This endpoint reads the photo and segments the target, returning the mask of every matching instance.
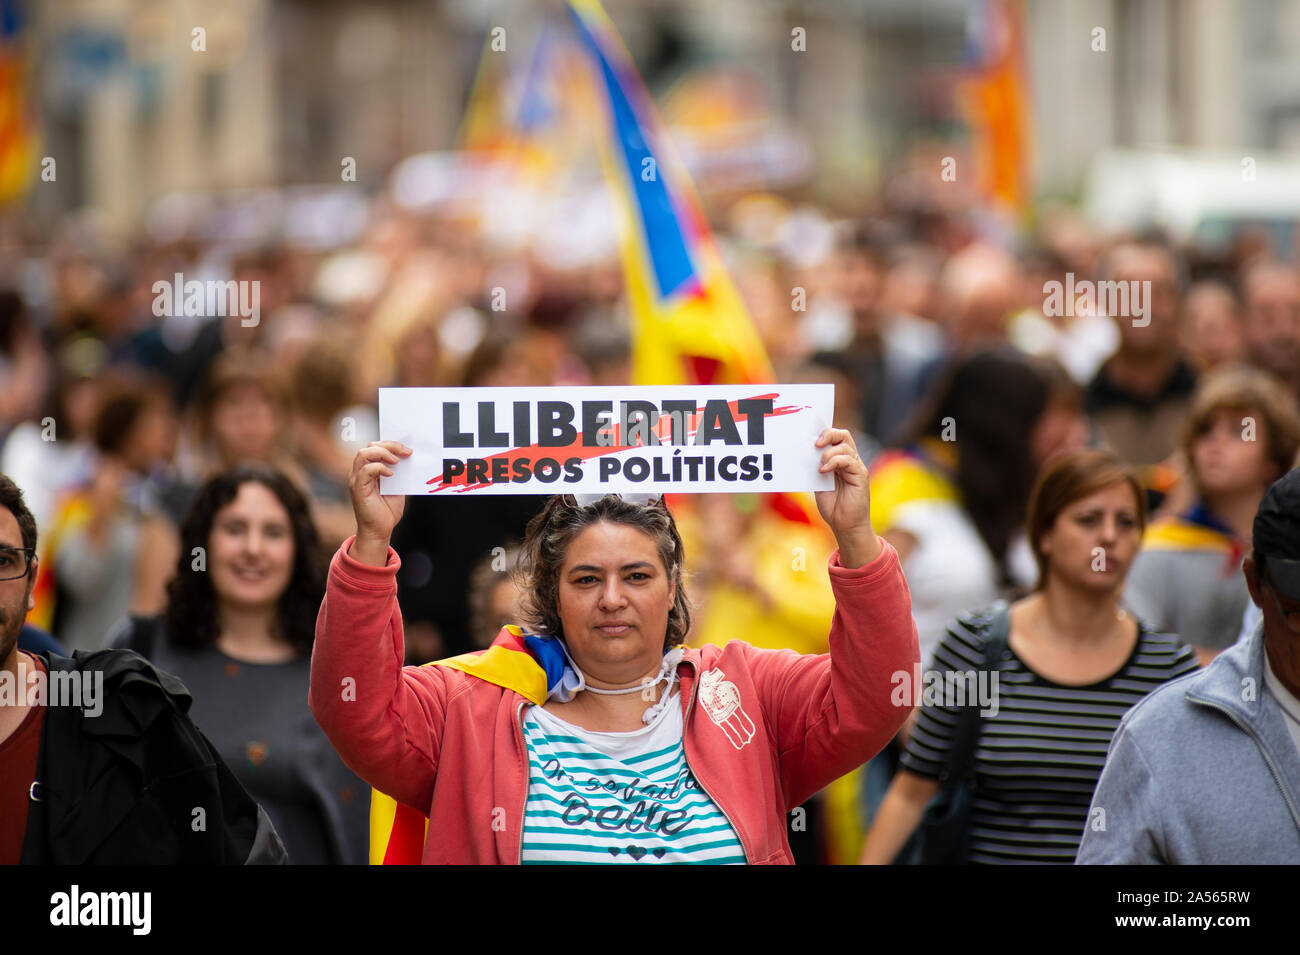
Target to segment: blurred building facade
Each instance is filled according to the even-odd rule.
[[[28,4],[43,153],[57,158],[60,189],[33,189],[27,211],[39,222],[87,205],[123,229],[138,225],[151,201],[168,192],[340,181],[344,158],[355,159],[357,182],[374,188],[402,156],[452,146],[485,35],[494,24],[506,26],[506,56],[526,57],[528,38],[542,16],[563,17],[559,3],[305,0],[62,0]],[[1073,194],[1093,153],[1107,146],[1300,149],[1300,0],[1028,0],[1026,11],[1038,189],[1047,194]],[[919,139],[960,142],[963,133],[951,92],[962,71],[969,4],[960,0],[825,0],[821,2],[632,0],[606,6],[656,93],[699,67],[745,68],[773,107],[806,136],[816,155],[812,191],[846,200],[875,188],[882,171]],[[807,49],[792,48],[801,29]]]

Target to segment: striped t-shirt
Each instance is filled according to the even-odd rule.
[[[538,706],[529,707],[522,726],[529,757],[529,788],[524,817],[522,863],[683,863],[744,864],[747,858],[731,824],[692,776],[684,755],[682,710],[674,699],[647,728],[631,732],[595,732],[569,724]]]
[[[1113,735],[1125,712],[1159,685],[1196,669],[1196,656],[1174,635],[1152,633],[1143,626],[1130,658],[1109,679],[1087,686],[1066,686],[1052,682],[1029,669],[1010,648],[1004,650],[999,673],[996,714],[979,718],[979,738],[975,753],[975,784],[970,833],[970,862],[987,864],[1072,863],[1087,823],[1089,806]],[[957,705],[933,705],[927,698],[919,710],[916,726],[901,758],[901,767],[926,778],[938,778],[946,763],[961,710]],[[965,614],[953,623],[937,649],[932,668],[943,673],[979,671],[992,615],[985,612]]]

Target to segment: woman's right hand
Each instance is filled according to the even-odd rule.
[[[351,549],[351,556],[360,561],[378,566],[386,565],[389,542],[393,530],[403,514],[405,502],[405,495],[381,495],[380,490],[380,478],[393,476],[392,468],[402,458],[409,457],[412,450],[399,442],[372,442],[359,451],[354,459],[348,485],[357,524],[357,535]]]

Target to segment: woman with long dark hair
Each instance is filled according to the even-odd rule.
[[[872,524],[899,552],[910,588],[923,660],[933,652],[951,619],[964,610],[986,605],[1001,595],[1033,586],[1033,560],[1022,534],[1026,503],[1040,467],[1059,452],[1082,445],[1087,433],[1077,390],[1062,368],[1049,360],[1030,358],[1008,350],[987,350],[956,363],[911,424],[902,448],[882,454],[871,463]]]
[[[364,786],[341,762],[307,710],[307,695],[315,620],[325,588],[317,534],[305,498],[282,473],[262,466],[245,465],[218,474],[201,487],[181,530],[182,550],[161,619],[134,619],[111,643],[139,651],[161,669],[179,676],[195,699],[190,714],[251,794],[264,806],[294,863],[359,863],[364,861],[367,806]]]

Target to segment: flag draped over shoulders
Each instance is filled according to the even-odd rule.
[[[427,664],[455,669],[519,694],[535,705],[544,704],[550,690],[563,676],[565,657],[557,639],[525,633],[519,626],[504,626],[488,650],[464,654]],[[370,825],[370,861],[371,865],[418,864],[421,860],[427,832],[428,818],[425,812],[401,804],[385,794],[372,789]]]

